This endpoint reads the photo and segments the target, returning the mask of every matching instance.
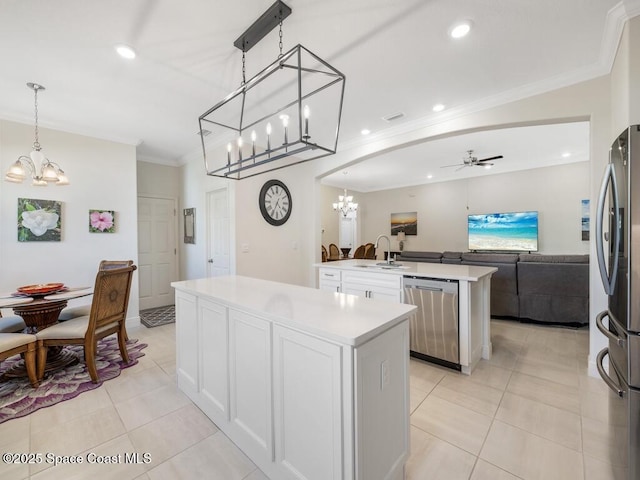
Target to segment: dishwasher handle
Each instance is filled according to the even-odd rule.
[[[407,288],[422,290],[437,292],[442,292],[445,291],[441,288],[436,287],[432,287],[416,285],[408,285]]]

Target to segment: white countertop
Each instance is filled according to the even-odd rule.
[[[211,299],[216,302],[267,318],[273,322],[340,343],[357,346],[367,341],[402,321],[415,310],[415,306],[405,304],[383,302],[356,296],[270,281],[240,276],[225,276],[175,282],[170,284],[180,291]]]
[[[398,261],[396,264],[402,267],[389,269],[382,268],[369,268],[379,263],[384,263],[384,261],[378,260],[353,259],[319,263],[314,265],[316,267],[376,273],[382,273],[401,276],[408,275],[430,278],[473,281],[477,281],[483,277],[497,271],[497,268],[473,265],[447,264],[437,263],[414,262]]]

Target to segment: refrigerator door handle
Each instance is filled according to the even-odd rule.
[[[609,355],[609,348],[605,348],[599,352],[596,359],[596,366],[599,373],[601,377],[605,382],[620,398],[624,398],[625,391],[620,388],[619,384],[614,381],[605,371],[603,365],[603,360],[605,356]],[[615,366],[611,361],[609,364],[616,374],[618,376]]]
[[[617,275],[619,246],[619,234],[617,230],[619,223],[618,194],[617,189],[617,184],[612,163],[608,163],[605,170],[599,194],[596,215],[596,249],[598,265],[605,292],[608,296],[613,293],[615,281]],[[613,233],[614,244],[613,249],[614,258],[610,276],[607,272],[603,238],[603,232],[604,210],[609,181],[611,182],[613,200],[614,220],[613,224],[615,227]],[[610,235],[606,237],[609,240]]]
[[[620,323],[608,310],[604,310],[596,316],[596,325],[599,330],[607,337],[611,340],[617,343],[619,347],[624,347],[625,343],[625,339],[613,334],[602,322],[604,317],[609,317],[609,322],[613,323],[616,328],[619,332],[624,330]]]

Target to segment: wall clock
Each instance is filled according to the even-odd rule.
[[[268,223],[275,226],[283,225],[290,218],[292,207],[292,202],[291,195],[285,184],[278,180],[269,180],[262,186],[259,196],[259,203],[261,214]]]

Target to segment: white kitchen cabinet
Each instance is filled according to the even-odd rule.
[[[335,292],[341,292],[341,273],[339,270],[331,269],[319,268],[319,289]]]
[[[274,391],[275,447],[276,461],[285,473],[283,479],[322,479],[342,478],[344,456],[342,450],[342,422],[344,393],[342,389],[342,348],[338,345],[286,328],[274,326],[274,382],[277,386]]]
[[[345,304],[344,297],[317,290],[242,277],[219,277],[171,284],[176,288],[176,336],[178,385],[269,478],[280,480],[365,480],[402,479],[409,450],[409,422],[408,319],[414,307],[402,304],[381,305],[362,298]]]
[[[374,299],[392,302],[402,302],[402,280],[400,276],[368,271],[350,271],[346,270],[341,272],[341,292],[356,295]]]
[[[188,395],[196,395],[199,391],[199,366],[201,362],[198,349],[193,346],[199,344],[198,324],[197,299],[195,296],[176,291],[175,303],[176,313],[176,317],[183,320],[180,322],[176,322],[176,338],[181,340],[176,342],[176,371],[178,387]]]
[[[194,348],[184,344],[184,348],[190,348],[199,354],[199,363],[201,367],[199,377],[199,394],[202,398],[200,408],[217,423],[221,421],[229,421],[229,386],[228,373],[229,345],[227,341],[229,330],[227,315],[227,309],[216,303],[201,298],[198,302],[198,336],[199,348]]]
[[[271,461],[273,448],[272,441],[272,416],[271,339],[271,323],[259,317],[234,309],[229,309],[229,350],[230,422],[228,426],[230,434],[237,444],[249,457],[262,459],[262,463]]]

